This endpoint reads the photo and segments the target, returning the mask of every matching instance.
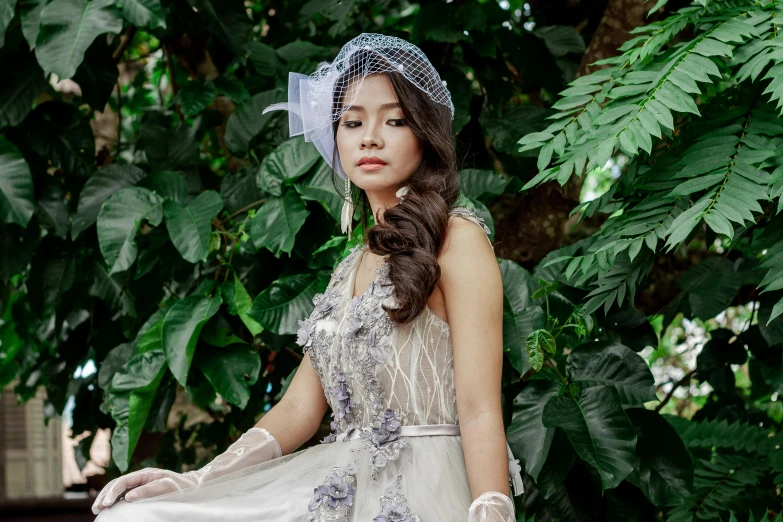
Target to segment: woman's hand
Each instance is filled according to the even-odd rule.
[[[111,506],[125,493],[125,499],[130,502],[153,497],[196,486],[195,482],[189,479],[184,475],[166,470],[154,468],[146,468],[117,478],[109,482],[98,495],[92,507],[93,513],[97,515],[101,510]]]
[[[98,514],[101,510],[114,504],[124,492],[129,491],[124,498],[130,502],[153,497],[189,488],[198,488],[205,482],[221,477],[242,469],[278,458],[282,455],[282,450],[277,440],[264,428],[256,426],[246,432],[223,453],[201,469],[181,474],[166,470],[154,468],[146,468],[117,478],[108,483],[99,494],[92,507],[93,513]]]

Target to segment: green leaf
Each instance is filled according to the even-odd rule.
[[[121,274],[110,275],[102,263],[96,262],[93,265],[94,281],[88,292],[91,295],[98,297],[111,307],[112,310],[116,311],[122,316],[136,317],[135,300],[133,293],[130,292],[126,285],[127,275],[119,275]]]
[[[173,129],[150,123],[142,124],[140,131],[142,149],[146,154],[151,166],[155,170],[190,170],[195,168],[199,162],[198,144],[196,140],[197,126],[191,127],[186,122],[181,122]]]
[[[711,229],[717,233],[727,235],[730,241],[734,236],[734,228],[725,216],[720,212],[714,208],[704,215],[704,220]]]
[[[551,398],[544,407],[542,419],[545,427],[561,427],[579,456],[599,471],[602,483],[602,491],[615,487],[632,472],[635,460],[636,434],[628,418],[623,410],[617,390],[610,386],[597,386],[582,390],[576,398],[569,395]]]
[[[235,300],[235,306],[237,314],[254,337],[264,329],[260,324],[251,317],[248,313],[252,306],[252,299],[238,277],[235,272],[234,276]]]
[[[551,160],[554,148],[552,143],[546,143],[542,148],[539,154],[537,162],[537,167],[539,171],[543,171],[549,164]]]
[[[239,345],[233,345],[217,350],[211,351],[200,366],[201,370],[218,393],[230,403],[236,405],[241,409],[245,408],[250,397],[250,386],[257,382],[261,366],[261,362],[258,352],[247,346]]]
[[[128,460],[132,455],[148,417],[158,388],[166,370],[164,357],[159,349],[137,356],[150,359],[143,371],[148,373],[152,378],[148,385],[133,390],[130,394],[128,416]]]
[[[657,1],[654,6],[649,9],[647,16],[648,18],[654,13],[656,12],[668,3],[669,0],[657,0]],[[645,0],[647,2],[652,0]]]
[[[16,0],[0,0],[0,48],[5,45],[5,35],[7,28],[14,16],[16,4]]]
[[[188,185],[182,173],[174,171],[157,171],[153,172],[137,183],[137,186],[143,187],[153,191],[162,198],[185,204],[188,198]]]
[[[308,41],[295,40],[277,49],[277,53],[279,57],[288,62],[294,62],[324,55],[328,50],[326,48],[318,46]]]
[[[683,275],[678,284],[681,289],[688,293],[688,299],[691,311],[693,315],[705,321],[714,317],[730,306],[743,283],[742,279],[738,276],[733,262],[722,257],[710,257],[692,267]]]
[[[690,455],[682,440],[673,427],[657,412],[640,408],[632,408],[625,411],[637,433],[636,458],[633,472],[627,477],[628,481],[639,487],[654,505],[665,505],[679,501],[688,495],[693,482],[694,470]]]
[[[218,193],[208,189],[197,196],[186,207],[175,201],[166,200],[163,205],[164,214],[169,235],[173,243],[184,259],[192,263],[206,260],[208,254],[212,219],[219,213],[223,206],[223,201]]]
[[[47,0],[22,0],[18,3],[23,35],[32,51],[35,47],[36,41],[39,33],[41,12]]]
[[[509,360],[514,368],[522,375],[528,372],[532,367],[527,352],[526,341],[531,332],[544,327],[544,311],[539,306],[531,306],[530,291],[533,283],[529,272],[512,261],[500,259],[499,263],[503,284],[504,299],[503,314],[503,335],[504,351],[508,353]]]
[[[122,11],[123,17],[133,25],[142,28],[152,29],[153,30],[157,28],[166,29],[166,23],[165,21],[166,15],[160,3],[160,0],[121,0]]]
[[[47,85],[43,72],[30,54],[24,55],[14,55],[18,57],[25,56],[25,61],[19,65],[14,74],[6,77],[0,86],[0,128],[19,125],[33,108],[33,103],[40,93],[46,89]]]
[[[161,322],[161,336],[162,344],[168,364],[174,376],[181,385],[185,386],[186,384],[197,341],[204,324],[218,311],[222,300],[219,295],[214,297],[191,295],[174,303]]]
[[[703,215],[704,211],[711,202],[710,197],[714,190],[707,194],[689,209],[678,216],[674,221],[669,229],[666,244],[670,249],[677,245],[688,237],[691,232],[700,222]]]
[[[258,42],[251,42],[247,44],[248,56],[255,68],[257,73],[262,76],[275,77],[279,62],[276,51],[271,46]]]
[[[275,281],[254,299],[251,309],[247,312],[249,316],[265,328],[278,335],[295,334],[298,329],[298,321],[308,316],[312,310],[312,298],[320,289],[318,277],[311,273],[307,273],[283,277]]]
[[[77,211],[72,221],[71,234],[74,240],[85,230],[97,220],[101,207],[106,200],[113,194],[124,188],[132,186],[147,175],[144,171],[133,165],[127,165],[111,164],[96,171],[87,181],[79,194],[79,199]]]
[[[258,248],[268,248],[277,258],[284,252],[291,254],[297,234],[301,228],[310,212],[306,209],[303,201],[294,190],[288,190],[282,198],[269,197],[266,202],[257,212],[252,222],[250,234],[254,245]]]
[[[341,218],[341,211],[344,201],[339,192],[339,186],[344,183],[338,180],[338,188],[334,187],[332,169],[325,161],[317,163],[312,173],[299,180],[294,187],[303,199],[307,200],[318,201],[329,213],[333,217],[335,221],[339,223]]]
[[[585,44],[580,33],[574,27],[562,25],[548,25],[536,29],[533,34],[544,40],[549,51],[556,57],[562,57],[569,53],[583,54],[585,50]]]
[[[540,353],[542,361],[543,363],[543,352],[547,352],[554,355],[557,352],[555,339],[550,332],[544,329],[538,329],[531,333],[527,338],[526,342],[529,356],[532,350]],[[539,365],[536,371],[540,370],[541,366]],[[536,365],[534,363],[534,370]]]
[[[132,354],[132,348],[131,343],[122,343],[111,350],[104,358],[98,371],[98,384],[101,389],[108,390],[110,386],[113,376],[120,371],[124,365],[128,362]]]
[[[142,221],[146,219],[151,225],[156,226],[161,222],[163,213],[161,206],[162,201],[160,197],[146,189],[138,187],[128,187],[119,190],[102,205],[97,221],[98,239],[101,251],[111,274],[126,270],[132,265],[137,255],[137,248],[135,238]]]
[[[696,177],[678,185],[672,190],[671,195],[673,197],[677,197],[687,195],[713,187],[722,182],[726,176],[726,172],[719,172],[719,173],[703,176]]]
[[[174,102],[179,104],[183,113],[187,117],[193,117],[209,106],[214,100],[218,93],[217,88],[213,82],[202,79],[196,79],[188,82],[181,87]]]
[[[485,195],[502,195],[512,178],[506,178],[501,174],[491,170],[469,169],[465,169],[460,172],[460,181],[461,189],[466,196],[473,199],[478,199]]]
[[[622,405],[642,405],[647,402],[657,400],[654,378],[645,360],[629,348],[621,344],[604,341],[594,341],[577,346],[569,355],[566,366],[566,373],[571,380],[579,383],[582,388],[597,386],[612,386],[617,389]]]
[[[84,54],[95,38],[104,33],[119,33],[122,29],[122,19],[113,0],[54,0],[44,6],[39,19],[41,24],[35,47],[35,53],[39,63],[46,74],[54,73],[61,79],[74,77],[77,68],[84,58]]]
[[[279,94],[277,90],[269,90],[257,94],[237,106],[229,118],[226,128],[225,139],[226,146],[234,154],[241,157],[247,156],[249,149],[250,141],[263,130],[265,129],[275,115],[275,112],[261,114],[264,108],[279,101]]]
[[[35,208],[33,181],[28,164],[16,146],[7,140],[4,136],[0,136],[0,182],[0,221],[7,223],[15,223],[26,228]]]
[[[272,178],[277,182],[283,183],[292,181],[303,175],[311,169],[321,157],[318,151],[312,144],[305,141],[303,137],[296,137],[283,143],[265,157],[258,172],[258,186],[263,187],[269,184],[262,180]],[[282,195],[277,192],[277,196]]]
[[[525,387],[513,401],[513,411],[511,423],[506,431],[506,437],[515,457],[519,459],[524,471],[537,480],[546,462],[555,429],[545,427],[542,421],[542,414],[545,406],[550,399],[557,396],[560,384],[547,380],[529,381]]]

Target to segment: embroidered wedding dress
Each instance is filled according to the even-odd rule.
[[[376,270],[376,277],[363,294],[353,298],[357,268],[367,247],[357,246],[339,263],[326,290],[313,298],[314,308],[309,318],[301,322],[297,341],[309,355],[333,412],[332,433],[318,445],[252,466],[208,482],[199,487],[132,502],[121,501],[100,513],[97,522],[142,521],[185,521],[310,522],[315,521],[368,522],[466,522],[471,498],[459,432],[449,325],[425,307],[416,319],[405,325],[395,325],[380,305],[397,306],[386,263]],[[518,495],[522,490],[519,466],[508,448],[511,485]],[[466,208],[456,206],[450,213],[472,221],[489,232],[482,219]]]

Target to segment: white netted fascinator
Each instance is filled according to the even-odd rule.
[[[414,85],[428,94],[432,100],[449,108],[453,120],[454,108],[447,86],[426,56],[418,47],[400,38],[371,33],[364,33],[354,38],[344,45],[333,62],[322,62],[310,76],[294,72],[289,72],[288,101],[271,105],[263,109],[263,114],[273,110],[289,110],[289,133],[291,137],[303,134],[306,141],[311,141],[330,166],[335,164],[335,171],[344,179],[348,179],[339,161],[333,162],[334,146],[333,122],[337,121],[354,101],[358,88],[353,91],[352,99],[343,99],[354,82],[358,81],[360,87],[365,76],[373,73],[390,72],[399,72]]]

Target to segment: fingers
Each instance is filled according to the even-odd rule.
[[[148,468],[125,475],[111,481],[103,488],[97,497],[92,507],[93,514],[98,514],[101,510],[114,504],[119,497],[128,489],[133,489],[151,482],[164,476],[165,471],[152,468]]]
[[[125,499],[130,502],[158,496],[177,491],[181,491],[182,489],[176,481],[170,478],[161,478],[163,479],[156,480],[126,493]]]

